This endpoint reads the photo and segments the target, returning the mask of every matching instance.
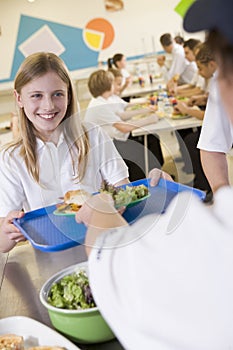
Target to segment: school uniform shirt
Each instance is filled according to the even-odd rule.
[[[182,46],[178,44],[174,44],[172,52],[172,60],[170,68],[167,71],[164,77],[166,81],[168,81],[173,78],[176,74],[180,74],[180,81],[183,83],[190,83],[193,77],[192,73],[192,78],[188,71],[188,74],[185,74],[185,70],[186,70],[190,63],[188,61],[185,57],[184,50]]]
[[[165,214],[158,216],[154,214],[144,217],[130,226],[103,233],[96,243],[96,249],[93,249],[89,258],[89,280],[95,300],[103,316],[125,349],[129,350],[142,349],[177,350],[227,350],[233,347],[233,256],[232,252],[233,242],[233,219],[232,215],[233,189],[229,187],[220,189],[216,194],[214,207],[205,206],[194,194],[186,192],[177,195],[170,204]]]
[[[191,83],[193,79],[193,78],[198,70],[196,63],[197,62],[189,62],[186,60],[188,64],[185,65],[185,68],[182,74],[181,75],[181,83]]]
[[[112,106],[114,109],[115,113],[122,112],[124,112],[126,107],[127,107],[128,103],[129,102],[127,102],[120,97],[120,96],[114,94],[108,98],[108,101],[113,104]]]
[[[198,87],[204,91],[205,91],[206,86],[206,82],[204,78],[198,73],[198,70],[197,70],[194,75],[192,80],[190,84],[194,86]]]
[[[217,74],[215,73],[213,78],[211,79],[211,83],[209,87],[209,95],[206,108],[200,136],[197,146],[200,149],[208,151],[228,153],[232,146],[233,142],[233,127],[226,113],[223,105],[221,99],[218,87],[217,80]]]
[[[50,142],[44,142],[37,138],[37,145],[38,161],[40,165],[40,178],[41,186],[37,184],[28,172],[25,163],[19,153],[19,148],[14,151],[12,157],[10,157],[10,151],[5,152],[5,157],[2,151],[0,157],[0,217],[4,217],[12,210],[22,210],[28,211],[54,204],[60,202],[59,197],[63,197],[66,192],[70,190],[83,189],[90,193],[99,191],[103,178],[110,183],[114,184],[128,177],[128,171],[126,165],[113,144],[112,140],[106,135],[102,129],[92,124],[85,124],[85,127],[88,132],[90,147],[85,175],[81,182],[74,181],[77,174],[73,166],[72,160],[66,143],[62,134],[57,146]],[[74,160],[78,159],[78,154]]]
[[[94,123],[102,127],[109,136],[113,139],[124,141],[128,140],[129,133],[123,133],[113,126],[116,123],[123,122],[118,114],[117,116],[117,110],[121,111],[124,105],[122,102],[114,103],[111,98],[107,99],[103,98],[101,95],[96,98],[92,98],[87,108],[85,115],[85,121]]]
[[[124,68],[123,68],[119,71],[121,71],[122,77],[122,86],[125,84],[126,80],[126,79],[130,77],[130,73]]]

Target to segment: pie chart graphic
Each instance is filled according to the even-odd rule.
[[[112,44],[115,35],[113,26],[110,22],[103,18],[95,18],[88,22],[83,31],[83,38],[87,46],[91,49],[95,51],[99,51],[107,48]]]

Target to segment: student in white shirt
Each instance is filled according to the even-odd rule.
[[[150,124],[156,123],[158,118],[152,109],[149,108],[149,107],[134,111],[125,111],[125,102],[114,95],[114,85],[115,79],[113,74],[111,71],[99,70],[93,73],[92,73],[88,81],[88,87],[93,97],[88,106],[85,115],[85,121],[94,123],[102,127],[114,141],[117,148],[129,167],[130,180],[133,181],[145,177],[144,170],[144,147],[143,142],[138,142],[139,140],[130,136],[130,132],[135,129]],[[159,139],[152,135],[150,135],[148,143],[148,148],[150,151],[150,165],[151,169],[161,167],[163,163],[163,158]],[[145,114],[145,117],[138,119],[128,119],[137,114]],[[117,104],[115,100],[119,101]]]
[[[216,192],[220,187],[229,185],[227,155],[232,147],[233,143],[233,127],[228,118],[220,96],[219,89],[217,83],[217,74],[215,74],[210,86],[209,98],[206,106],[205,115],[199,140],[197,146],[200,149],[202,165],[206,176],[209,182],[213,192]]]
[[[29,211],[50,205],[59,202],[59,197],[63,197],[68,190],[83,189],[91,193],[99,190],[103,180],[119,185],[128,182],[128,169],[109,137],[100,128],[95,125],[86,124],[82,125],[77,112],[77,98],[68,71],[61,59],[54,54],[41,52],[28,56],[20,67],[15,79],[15,95],[19,110],[19,136],[14,142],[7,145],[0,152],[0,251],[8,251],[14,247],[17,241],[25,239],[12,222],[13,218],[22,217],[25,211]]]
[[[201,43],[201,41],[197,39],[191,38],[187,40],[186,40],[183,45],[185,56],[185,58],[189,61],[191,66],[193,66],[194,72],[195,72],[193,77],[190,83],[188,84],[183,84],[179,86],[177,86],[177,82],[172,81],[174,82],[169,87],[169,90],[172,94],[177,95],[181,97],[187,97],[201,93],[202,93],[205,85],[205,81],[204,78],[199,75],[197,65],[195,59],[195,55],[197,50]]]
[[[129,72],[127,71],[126,66],[126,56],[121,53],[116,53],[113,57],[108,59],[107,63],[108,65],[108,69],[109,69],[113,68],[118,69],[121,71],[122,77],[121,94],[132,82],[132,78]]]
[[[147,117],[137,120],[124,121],[121,117],[121,106],[119,103],[119,114],[114,106],[114,102],[112,99],[114,92],[114,75],[109,71],[102,70],[98,70],[91,74],[88,80],[88,84],[89,90],[93,97],[90,102],[87,108],[85,116],[85,121],[91,122],[103,127],[108,134],[112,139],[126,140],[128,137],[130,132],[135,129],[142,126],[155,123],[158,121],[158,118],[152,110],[148,108],[144,108],[144,113],[149,115]],[[140,111],[134,111],[134,114],[140,114]],[[124,107],[124,103],[122,100],[122,104]]]
[[[232,277],[233,269],[233,221],[232,216],[233,188],[226,186],[217,190],[214,206],[208,208],[189,192],[178,194],[168,208],[166,213],[158,216],[152,214],[129,226],[115,210],[109,197],[94,196],[77,214],[77,221],[86,223],[89,227],[86,239],[86,249],[89,256],[89,275],[90,283],[95,300],[102,314],[123,346],[127,350],[142,349],[185,350],[189,349],[202,350],[226,350],[233,347],[233,281]],[[233,80],[233,29],[231,22],[233,15],[233,0],[196,0],[186,13],[184,20],[184,27],[186,31],[210,30],[208,41],[216,55],[219,65],[219,74],[218,81],[220,93],[229,119],[233,125],[233,106],[232,102]],[[103,287],[109,292],[103,294]]]
[[[178,132],[185,144],[186,148],[184,148],[180,138],[179,140],[181,153],[184,159],[185,163],[183,170],[189,173],[194,173],[195,175],[193,186],[200,189],[204,190],[208,193],[208,197],[212,199],[211,187],[203,171],[203,170],[200,158],[200,152],[197,145],[201,130],[201,126],[194,131],[191,129],[187,129],[178,131]],[[199,46],[198,51],[196,55],[196,60],[199,74],[207,81],[210,83],[215,73],[217,68],[217,64],[213,54],[208,44],[204,42]],[[205,109],[207,101],[209,95],[209,91],[207,88],[206,91],[201,94],[191,97],[187,103],[180,101],[179,100],[175,108],[177,111],[197,118],[203,120],[205,113]],[[188,152],[188,162],[187,160],[186,147]],[[189,162],[189,156],[191,159],[192,163]],[[200,108],[196,108],[197,105]]]
[[[186,60],[183,46],[175,43],[175,42],[172,38],[171,34],[165,32],[160,38],[161,44],[166,52],[167,53],[172,55],[172,60],[171,65],[168,70],[166,66],[166,61],[158,58],[157,62],[163,69],[165,79],[168,85],[174,80],[179,82],[180,84],[189,83],[191,82],[193,78],[196,71],[192,65]]]

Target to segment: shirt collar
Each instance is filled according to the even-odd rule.
[[[38,137],[36,138],[37,144],[37,149],[38,151],[43,148],[46,146],[44,145],[51,143],[49,142],[45,142],[39,138]],[[64,133],[62,132],[59,137],[59,139],[58,143],[56,147],[59,147],[64,141]]]

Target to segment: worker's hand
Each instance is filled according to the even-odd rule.
[[[89,226],[90,222],[93,212],[101,212],[107,214],[108,212],[112,212],[117,209],[114,208],[114,203],[113,199],[111,195],[106,193],[99,193],[101,194],[94,195],[84,203],[80,209],[76,214],[75,218],[78,223],[83,223],[87,226]]]
[[[156,186],[161,178],[169,181],[173,181],[172,177],[167,173],[161,170],[162,169],[153,168],[149,173],[148,177],[151,179],[150,184],[152,187]]]

